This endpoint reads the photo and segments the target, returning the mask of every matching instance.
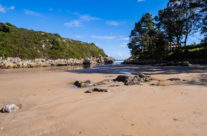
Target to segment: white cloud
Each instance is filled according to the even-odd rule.
[[[79,17],[77,18],[79,19],[68,22],[67,21],[64,25],[68,27],[82,27],[83,26],[83,22],[88,22],[98,20],[100,20],[100,18],[90,16],[86,14],[87,15],[82,15],[77,12],[75,12],[73,13]]]
[[[2,13],[6,13],[6,8],[4,7],[0,4],[0,12]]]
[[[121,47],[126,48],[128,44],[128,42],[123,42],[121,45]]]
[[[81,14],[80,19],[84,21],[88,21],[101,20],[99,18],[88,16],[90,15],[82,15]]]
[[[146,0],[137,0],[137,2],[144,2]]]
[[[24,13],[27,15],[38,16],[36,17],[41,17],[42,15],[34,11],[29,10],[25,9],[24,8]]]
[[[91,16],[86,14],[84,15],[81,14],[77,12],[74,12],[74,14],[78,16],[81,21],[86,21],[90,22],[91,21],[100,20],[100,18],[94,17]]]
[[[129,37],[122,37],[121,40],[128,41],[129,39]]]
[[[90,37],[96,39],[100,39],[109,40],[117,38],[114,36],[102,36],[93,35]]]
[[[10,10],[14,10],[16,8],[13,6],[9,7],[11,8],[7,8]]]
[[[65,26],[70,27],[81,27],[82,25],[81,21],[77,20],[73,20],[73,21],[68,22],[64,24]]]
[[[1,13],[5,13],[9,10],[14,10],[16,8],[13,6],[9,7],[5,7],[0,4],[0,11]]]
[[[119,26],[121,24],[119,22],[113,21],[106,21],[106,24],[114,26]]]

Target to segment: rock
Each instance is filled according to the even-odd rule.
[[[115,79],[114,80],[114,81],[121,82],[122,82],[126,85],[139,85],[141,81],[141,78],[139,76],[125,75],[120,75]]]
[[[151,76],[146,76],[143,74],[138,74],[134,75],[120,75],[115,79],[114,80],[114,81],[121,82],[122,82],[126,85],[138,85],[142,82],[148,82],[152,80],[150,77]]]
[[[105,57],[104,60],[104,64],[113,64],[115,60],[113,58],[109,57]]]
[[[85,93],[92,93],[94,91],[90,90],[86,90],[88,91],[85,91]]]
[[[83,64],[86,65],[91,65],[91,60],[89,59],[84,59]]]
[[[94,87],[93,92],[111,92],[107,89],[105,89],[95,88]]]
[[[52,59],[47,60],[42,58],[31,60],[22,60],[19,58],[15,58],[11,57],[5,58],[1,57],[0,60],[0,68],[8,69],[9,68],[27,68],[40,67],[57,66],[66,66],[71,65],[69,66],[82,65],[91,65],[106,64],[110,64],[114,62],[115,61],[114,59],[109,57],[104,57],[101,56],[97,57],[93,57],[82,59],[83,58],[79,59],[74,58],[66,59],[62,59],[50,60]]]
[[[3,113],[8,113],[15,112],[21,108],[14,104],[10,104],[5,106],[1,109],[2,114]]]
[[[182,79],[178,78],[171,78],[167,80],[174,81],[180,81]]]
[[[110,92],[110,90],[106,89],[94,88],[95,89],[91,89],[84,92],[86,93],[99,92]]]
[[[142,74],[133,74],[139,76],[140,77],[142,82],[149,82],[153,79],[149,76],[147,76],[141,73]]]
[[[88,80],[84,82],[76,81],[74,84],[74,85],[80,88],[88,87],[92,86],[91,82],[92,81]]]

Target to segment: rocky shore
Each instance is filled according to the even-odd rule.
[[[41,59],[28,60],[24,60],[17,57],[12,57],[4,58],[0,57],[0,67],[1,69],[18,68],[27,68],[42,67],[59,66],[67,66],[84,65],[92,65],[107,64],[111,64],[115,61],[113,58],[109,57],[105,57],[99,56],[101,57],[95,57],[80,59],[73,58],[67,59],[59,59],[55,60],[49,59],[45,59],[39,58]]]
[[[188,66],[192,63],[189,61],[167,61],[163,60],[161,61],[149,59],[129,59],[125,60],[122,64],[128,64],[143,65],[152,65],[167,66]]]

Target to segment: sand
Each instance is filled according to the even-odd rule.
[[[0,136],[207,136],[207,74],[206,67],[197,66],[188,68],[166,67],[165,68],[148,66],[111,66],[107,72],[94,72],[90,70],[86,71],[66,71],[16,72],[8,72],[0,74],[0,107],[12,103],[21,105],[21,109],[14,113],[0,113]],[[88,89],[79,89],[71,87],[72,83],[76,80],[84,81],[89,79],[96,82],[106,79],[114,79],[117,75],[113,70],[117,71],[130,70],[131,67],[132,72],[145,72],[150,75],[156,80],[151,83],[145,83],[141,85],[129,86],[109,87],[106,85],[100,87],[110,89],[111,93],[97,93],[87,94],[83,93]],[[169,81],[166,79],[173,78],[181,78],[181,81]],[[160,80],[159,85],[157,85],[158,80]],[[155,85],[150,85],[154,82]]]

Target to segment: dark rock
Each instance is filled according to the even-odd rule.
[[[91,65],[91,60],[87,59],[84,59],[83,64],[86,65]]]
[[[180,81],[182,79],[178,78],[171,78],[167,80],[174,81]]]
[[[150,77],[151,76],[146,76],[143,74],[137,74],[133,75],[120,75],[115,79],[114,80],[114,81],[121,82],[122,82],[126,85],[138,85],[142,82],[148,82],[152,80]]]
[[[114,80],[114,81],[121,82],[122,82],[126,85],[139,85],[141,81],[141,78],[139,76],[125,75],[120,75],[115,79]]]
[[[144,78],[146,76],[143,74],[138,74],[140,78]]]
[[[105,89],[95,88],[94,87],[93,92],[111,92],[107,89]]]
[[[92,86],[91,82],[92,81],[88,80],[84,82],[76,81],[74,84],[74,85],[80,88],[88,87]]]
[[[113,58],[109,57],[105,57],[104,60],[104,64],[113,64],[115,60]]]
[[[140,77],[142,82],[148,82],[152,81],[152,78],[149,76],[147,76],[141,73],[142,74],[133,74],[139,76]]]
[[[94,88],[95,89],[91,89],[84,92],[86,93],[99,92],[110,92],[110,90],[106,89]]]

